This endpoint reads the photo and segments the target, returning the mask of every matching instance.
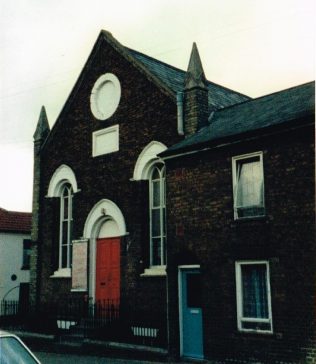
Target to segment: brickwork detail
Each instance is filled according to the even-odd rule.
[[[197,88],[193,88],[185,91],[184,96],[184,114],[185,136],[187,137],[195,133],[199,129],[208,124],[208,120],[209,113],[208,102],[208,93],[207,89]]]

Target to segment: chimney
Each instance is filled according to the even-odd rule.
[[[193,43],[190,59],[184,83],[184,130],[185,138],[197,132],[202,127],[207,125],[209,113],[208,100],[208,90],[207,83],[200,58],[196,44],[197,43]]]

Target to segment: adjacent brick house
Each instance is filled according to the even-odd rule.
[[[281,358],[297,359],[303,346],[309,352],[306,324],[315,322],[311,311],[315,291],[313,251],[314,211],[313,107],[310,96],[314,86],[310,84],[253,100],[246,96],[206,80],[197,49],[194,43],[187,73],[123,46],[108,33],[102,30],[89,57],[53,128],[49,130],[45,109],[42,109],[34,139],[33,250],[31,284],[31,299],[34,304],[65,300],[69,298],[118,301],[127,308],[137,308],[168,324],[170,355],[196,357],[273,360],[279,351]],[[296,305],[289,302],[294,277],[307,277],[303,286],[297,282],[303,291],[304,320],[298,317]],[[250,313],[257,312],[254,319],[241,314],[246,303]],[[189,323],[184,318],[185,310],[198,319]],[[245,178],[252,192],[245,193],[241,183]],[[239,297],[246,283],[248,288],[248,297]],[[296,335],[302,340],[300,344],[290,346]],[[298,320],[302,327],[298,334],[294,333]],[[257,290],[254,309],[252,299],[253,290]],[[238,193],[234,204],[233,185]],[[259,181],[259,190],[253,180]],[[305,191],[297,193],[300,186]]]
[[[30,274],[31,228],[31,213],[10,211],[0,208],[0,301],[20,301],[21,304],[27,304],[28,302]]]
[[[315,328],[315,298],[316,258],[315,235],[315,183],[314,82],[214,111],[208,125],[160,155],[167,167],[168,281],[170,348],[175,354],[216,359],[235,359],[265,362],[314,362],[316,345]],[[193,327],[196,337],[200,336],[200,343],[191,339]]]

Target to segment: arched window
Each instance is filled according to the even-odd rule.
[[[66,183],[61,187],[60,206],[60,219],[59,249],[59,269],[70,268],[72,260],[71,254],[72,228],[72,213],[73,191],[71,185]]]
[[[52,278],[71,277],[72,253],[72,237],[73,215],[73,200],[74,194],[78,193],[79,191],[75,175],[72,169],[68,166],[63,164],[58,167],[53,174],[49,183],[47,197],[55,198],[56,201],[59,202],[58,206],[54,204],[56,212],[59,216],[59,221],[56,221],[56,228],[51,225],[51,230],[54,235],[54,241],[58,242],[58,248],[56,245],[56,252],[54,252],[54,256],[56,256],[56,261],[54,258],[54,265],[57,270],[53,272]],[[58,260],[57,257],[57,252],[58,254]]]
[[[166,210],[165,187],[165,167],[163,163],[159,162],[152,166],[149,176],[149,200],[150,222],[150,266],[160,266],[166,264],[165,250],[166,242]]]

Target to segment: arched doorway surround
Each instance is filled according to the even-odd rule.
[[[97,244],[97,239],[121,239],[121,237],[126,235],[126,228],[124,216],[118,206],[113,202],[107,199],[103,199],[96,204],[91,210],[86,220],[84,228],[83,236],[89,240],[89,296],[95,299],[96,295],[96,286]]]

